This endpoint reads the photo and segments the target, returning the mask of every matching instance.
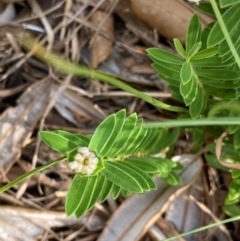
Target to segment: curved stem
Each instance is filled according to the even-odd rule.
[[[55,165],[60,162],[65,160],[66,159],[65,155],[64,157],[59,158],[55,160],[48,162],[48,163],[36,168],[29,172],[24,174],[13,181],[4,186],[0,188],[0,193],[1,193],[9,189],[23,181],[37,173],[42,171],[54,165]]]
[[[187,109],[181,107],[168,105],[141,92],[121,81],[115,78],[102,73],[97,71],[92,70],[82,66],[74,64],[69,61],[62,58],[54,54],[47,52],[47,50],[31,37],[27,36],[23,38],[21,43],[26,49],[33,51],[33,53],[36,57],[49,64],[57,70],[62,73],[69,74],[77,76],[82,76],[86,77],[93,78],[106,82],[134,95],[159,108],[164,109],[169,111],[178,112],[188,113]]]

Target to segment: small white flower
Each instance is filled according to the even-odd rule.
[[[98,163],[98,159],[99,158],[95,157],[91,159],[90,162],[92,164],[93,164],[97,165]]]
[[[86,147],[80,147],[79,149],[78,147],[78,152],[81,154],[86,157],[90,155],[90,150]]]
[[[75,172],[80,173],[84,170],[84,165],[80,164],[78,164],[78,165],[75,169],[74,168]]]
[[[69,164],[68,164],[70,169],[74,170],[74,169],[78,167],[79,163],[76,161],[71,161],[73,162],[69,162]]]
[[[79,153],[75,155],[75,160],[79,162],[83,162],[85,158],[84,157],[84,156]]]
[[[202,0],[187,0],[190,2],[194,2],[198,5],[200,4],[198,3]]]
[[[92,174],[97,167],[97,165],[99,161],[95,154],[92,152],[86,147],[80,147],[79,149],[78,147],[78,152],[74,157],[74,161],[70,162],[69,163],[69,168],[77,173],[85,174],[88,175]]]

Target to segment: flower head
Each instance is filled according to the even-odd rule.
[[[201,0],[187,0],[190,2],[196,2],[197,6]]]
[[[78,147],[78,152],[74,157],[74,161],[69,162],[69,168],[77,173],[85,174],[90,175],[93,173],[96,168],[99,161],[95,154],[92,152],[86,147],[80,147],[79,149]]]

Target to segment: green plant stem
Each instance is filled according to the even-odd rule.
[[[214,116],[218,113],[221,113],[222,110],[233,110],[240,114],[240,107],[238,103],[221,102],[216,104],[211,108],[211,109],[208,114],[209,119],[210,118]]]
[[[0,188],[0,193],[1,193],[9,189],[23,181],[37,173],[42,171],[52,166],[57,164],[62,161],[66,160],[66,157],[62,157],[55,160],[48,162],[48,163],[36,168],[31,171],[24,174],[13,181],[4,186]]]
[[[225,38],[225,40],[226,40],[231,52],[234,57],[237,64],[240,70],[240,58],[237,51],[236,50],[231,38],[229,34],[220,12],[217,4],[215,0],[210,0],[210,2],[214,11],[214,12],[219,24]]]
[[[240,118],[232,117],[222,117],[220,118],[212,118],[198,119],[192,120],[194,119],[186,119],[170,120],[161,122],[157,122],[145,123],[144,126],[146,128],[160,128],[169,127],[167,128],[176,127],[181,127],[200,126],[207,126],[226,125],[240,125]]]
[[[33,51],[34,55],[45,62],[49,64],[61,73],[74,75],[77,76],[82,76],[97,79],[106,82],[119,88],[138,97],[155,106],[162,109],[175,112],[179,112],[188,113],[188,110],[184,108],[176,106],[172,106],[164,103],[145,94],[135,89],[121,81],[117,79],[97,71],[92,70],[82,66],[74,64],[69,61],[62,58],[54,54],[46,52],[46,49],[41,46],[37,41],[32,38],[28,36],[28,37],[24,38],[21,44],[29,50]]]
[[[227,219],[217,222],[213,223],[197,229],[187,232],[181,234],[173,237],[162,240],[163,241],[167,241],[176,240],[178,238],[186,236],[192,234],[203,231],[207,229],[211,228],[227,223],[236,221],[240,220],[240,216],[236,216],[238,217],[235,217]]]

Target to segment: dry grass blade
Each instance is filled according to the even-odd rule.
[[[157,190],[146,193],[143,195],[135,195],[126,200],[121,206],[114,214],[110,220],[107,227],[104,230],[98,241],[121,241],[138,240],[148,229],[160,216],[164,210],[166,203],[170,197],[177,191],[183,191],[185,188],[199,172],[201,167],[201,162],[200,158],[194,161],[193,155],[185,155],[176,157],[186,168],[179,173],[182,179],[183,183],[183,187],[175,186],[170,186],[159,179],[156,180]]]
[[[97,68],[99,64],[100,64],[111,54],[112,50],[112,41],[111,41],[104,37],[100,35],[95,36],[94,34],[93,37],[94,39],[91,45],[91,63],[93,68]],[[91,18],[91,22],[94,26],[99,27],[99,23],[101,23],[102,19],[106,18],[106,16],[108,17],[105,22],[102,28],[105,32],[111,36],[115,35],[114,34],[114,20],[112,15],[109,15],[102,11],[98,10],[99,11],[94,12]]]
[[[18,101],[18,105],[14,108],[10,108],[5,111],[0,118],[0,166],[5,169],[10,168],[19,157],[21,153],[21,149],[25,144],[27,142],[36,123],[40,118],[42,114],[45,109],[50,93],[51,88],[49,88],[50,83],[49,80],[45,80],[33,85],[27,89],[27,90]]]
[[[0,230],[0,240],[23,240],[25,241],[32,240],[30,241],[37,240],[33,238],[42,234],[44,230],[50,233],[55,236],[55,240],[62,240],[49,228],[56,228],[74,226],[79,228],[86,223],[89,218],[89,215],[84,215],[81,219],[77,219],[73,217],[67,218],[64,212],[58,212],[46,210],[47,211],[42,211],[24,208],[18,208],[10,206],[0,206],[0,226],[5,227]],[[88,226],[94,229],[102,228],[103,224],[101,220],[97,216],[93,216]],[[16,239],[4,238],[8,236],[9,237],[13,236]],[[8,227],[12,227],[10,231]],[[21,234],[21,236],[17,235]]]

